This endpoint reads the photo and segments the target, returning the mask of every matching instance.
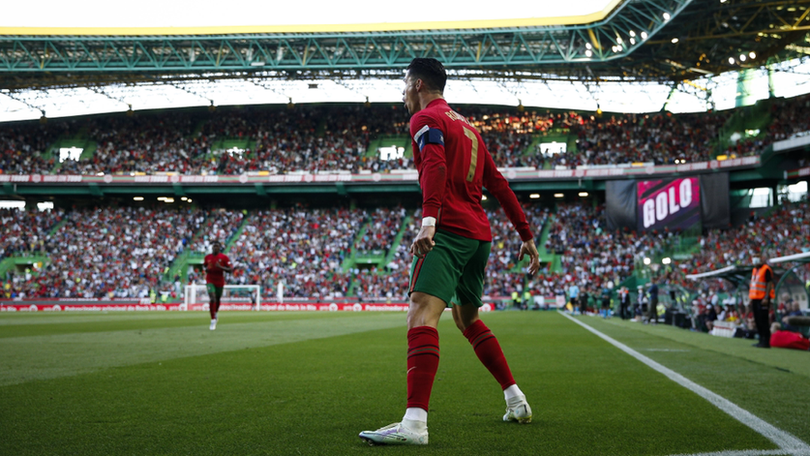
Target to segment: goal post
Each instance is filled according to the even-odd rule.
[[[220,310],[261,310],[261,287],[258,285],[224,285],[220,306]],[[184,300],[180,310],[209,310],[209,295],[205,284],[192,284],[185,286]]]

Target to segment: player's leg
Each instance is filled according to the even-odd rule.
[[[402,421],[374,431],[365,431],[360,433],[360,437],[369,443],[386,444],[428,444],[427,415],[432,388],[439,362],[439,335],[436,327],[443,311],[450,300],[461,269],[457,263],[462,262],[472,253],[470,240],[462,237],[439,231],[434,238],[435,245],[432,251],[423,258],[413,258],[409,288],[410,302],[407,320],[408,324],[407,389],[408,394],[406,411]]]
[[[424,445],[428,444],[427,415],[431,392],[439,362],[439,339],[436,327],[442,312],[446,306],[445,302],[437,297],[420,292],[415,292],[411,296],[407,320],[408,324],[407,383],[407,406],[402,421],[373,431],[364,431],[359,434],[360,438],[371,444],[399,444]]]
[[[210,321],[211,319],[209,330],[216,330],[216,317],[217,307],[216,288],[213,284],[209,283],[206,286],[209,298],[209,307]]]
[[[216,306],[215,319],[219,318],[218,317],[218,312],[220,308],[222,295],[223,295],[224,287],[220,287],[218,286],[215,291],[216,297]]]
[[[759,340],[755,346],[763,348],[770,348],[770,325],[769,306],[762,305],[762,300],[752,300],[751,303],[754,316],[755,324]]]
[[[446,302],[438,297],[421,292],[415,292],[411,294],[407,321],[408,325],[407,386],[407,406],[405,419],[414,420],[426,423],[429,402],[432,389],[439,362],[439,337],[437,326],[442,313],[446,307]]]
[[[216,286],[215,289],[215,310],[213,316],[213,321],[216,322],[218,321],[218,312],[220,308],[221,304],[221,298],[223,293],[224,287],[220,286]]]
[[[453,302],[452,312],[454,321],[459,329],[470,343],[479,359],[498,382],[502,388],[507,405],[507,410],[504,421],[516,420],[522,423],[530,423],[532,414],[524,395],[515,382],[508,364],[498,340],[486,325],[479,317],[479,309],[482,305],[481,297],[483,293],[484,271],[489,256],[490,244],[482,242],[477,251],[463,271],[456,292],[457,301]]]

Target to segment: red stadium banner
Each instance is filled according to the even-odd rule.
[[[177,311],[189,310],[194,311],[208,311],[208,303],[191,303],[186,310],[184,303],[150,303],[148,298],[140,300],[98,300],[77,298],[65,299],[44,299],[0,300],[0,312],[62,312],[85,311]],[[249,304],[221,304],[220,311],[311,311],[342,312],[368,312],[391,311],[407,312],[408,302],[355,302],[351,301],[337,302],[323,302],[303,300],[281,303],[274,301],[263,302],[258,310]],[[511,301],[511,297],[485,297],[481,312],[495,311],[495,303]],[[542,304],[552,307],[560,307],[565,304],[558,301],[557,297],[541,298]]]
[[[0,312],[60,312],[83,311],[176,311],[185,310],[183,303],[144,304],[138,303],[108,303],[76,302],[55,300],[47,303],[41,300],[0,302]],[[260,306],[260,311],[351,311],[355,312],[366,311],[407,311],[409,303],[382,303],[291,303],[283,304],[275,302],[267,302]],[[246,311],[257,310],[248,304],[223,304],[219,309],[225,311]],[[208,311],[208,304],[191,304],[188,309],[194,311]],[[491,310],[493,306],[487,305],[484,311]]]
[[[0,312],[60,312],[83,311],[149,311],[180,310],[181,304],[176,303],[172,304],[108,304],[76,303],[55,303],[51,304],[33,303],[28,304],[23,301],[17,301],[13,304],[8,304],[4,303],[0,304]]]
[[[180,175],[176,174],[146,175],[20,175],[0,174],[0,183],[29,184],[44,185],[63,184],[132,185],[252,185],[259,184],[286,185],[290,184],[311,185],[335,183],[368,183],[417,182],[418,176],[416,170],[403,170],[389,173],[350,174],[346,173],[290,174],[278,175],[261,172],[238,175]],[[578,169],[538,170],[531,168],[499,168],[505,177],[510,181],[531,180],[557,180],[627,178],[680,173],[695,173],[756,167],[760,166],[760,156],[751,156],[725,160],[673,165],[592,167]]]

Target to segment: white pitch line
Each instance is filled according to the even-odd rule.
[[[806,452],[803,450],[797,450],[779,449],[777,450],[752,450],[726,451],[707,453],[689,453],[674,455],[670,456],[803,456],[810,455],[810,452]]]
[[[623,344],[600,332],[586,324],[564,313],[559,313],[611,344],[677,383],[702,397],[729,415],[775,443],[780,449],[776,453],[760,452],[754,454],[765,455],[770,454],[810,455],[810,446],[794,436],[782,430],[775,427],[738,406],[721,396],[695,383],[674,371],[656,362]],[[707,453],[713,456],[748,456],[747,452],[722,452],[720,453]]]

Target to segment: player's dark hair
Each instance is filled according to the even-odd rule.
[[[412,78],[420,79],[426,84],[429,89],[438,91],[442,94],[446,85],[447,75],[445,69],[441,63],[437,60],[432,58],[414,58],[407,68]]]

